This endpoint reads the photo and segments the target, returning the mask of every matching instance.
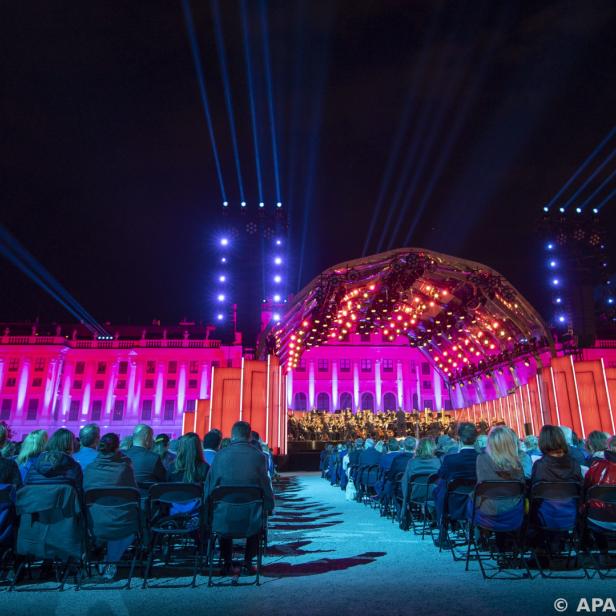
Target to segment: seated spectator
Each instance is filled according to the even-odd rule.
[[[375,443],[372,438],[368,438],[365,442],[365,447],[360,453],[359,457],[359,461],[360,466],[378,465],[382,454],[378,452],[375,448]]]
[[[610,435],[604,432],[598,431],[592,431],[588,436],[586,440],[586,448],[591,457],[588,460],[588,464],[592,466],[595,461],[605,459],[605,453]]]
[[[221,448],[222,442],[222,433],[217,429],[213,429],[206,434],[203,440],[203,450],[204,458],[208,465],[211,465],[217,452]],[[226,440],[230,442],[230,439],[224,439]]]
[[[401,509],[402,513],[406,511],[409,500],[425,500],[427,496],[424,486],[417,484],[413,485],[411,493],[408,490],[410,478],[414,475],[430,475],[438,472],[441,466],[441,459],[436,456],[436,444],[432,438],[424,437],[419,442],[414,457],[409,460],[406,466],[401,482],[401,486],[403,498]]]
[[[220,449],[222,449],[228,447],[231,443],[231,438],[226,437],[228,438],[223,438],[220,443]],[[206,460],[207,462],[207,457]]]
[[[120,444],[120,450],[124,452],[125,452],[133,446],[133,439],[132,435],[129,435],[122,438]]]
[[[107,433],[99,441],[97,457],[85,467],[83,483],[85,490],[97,488],[129,487],[137,488],[131,460],[119,450],[119,438],[117,434]],[[107,548],[106,564],[102,576],[105,582],[114,580],[117,573],[117,562],[121,560],[124,553],[133,541],[134,535],[108,541]],[[113,516],[113,510],[106,510],[107,516]],[[113,519],[103,520],[112,523]]]
[[[400,446],[398,442],[395,438],[391,438],[388,443],[387,447],[388,451],[383,455],[381,457],[379,464],[382,475],[389,471],[394,460],[397,456],[401,455]]]
[[[458,452],[459,448],[457,441],[447,434],[442,434],[444,435],[439,436],[436,442],[437,446],[436,451],[436,455],[440,457],[444,456],[448,454]]]
[[[527,435],[524,440],[524,444],[526,452],[530,457],[532,464],[543,455],[542,454],[538,446],[538,438],[534,435]]]
[[[434,491],[436,518],[440,521],[445,509],[445,500],[447,496],[447,483],[454,479],[469,479],[476,480],[476,462],[478,454],[474,446],[477,436],[477,430],[474,424],[467,422],[461,422],[458,428],[458,437],[460,441],[460,447],[458,453],[451,453],[443,456],[441,466],[438,472],[439,480]],[[466,510],[467,497],[462,495],[452,495],[449,504],[449,515],[455,519],[464,519]]]
[[[274,497],[267,471],[267,463],[264,455],[249,443],[251,434],[250,423],[239,421],[232,426],[231,444],[217,453],[206,479],[205,488],[205,495],[207,499],[217,486],[231,486],[235,485],[260,487],[263,491],[266,510],[270,515],[274,508]],[[254,536],[247,539],[244,556],[243,572],[253,574],[252,561],[258,549],[258,537]],[[221,539],[221,555],[223,562],[223,574],[229,574],[232,569],[232,539]]]
[[[182,436],[179,440],[179,445],[177,457],[169,469],[169,481],[185,483],[203,483],[207,476],[210,467],[205,460],[200,438],[196,433],[190,432]]]
[[[268,475],[272,477],[274,469],[273,458],[268,447],[262,440],[258,432],[252,430],[251,435],[250,442],[256,448],[261,451],[266,458],[267,462]]]
[[[486,434],[480,434],[477,438],[475,444],[475,448],[479,455],[480,454],[485,453],[487,445],[488,437]]]
[[[159,455],[151,451],[153,443],[153,432],[152,428],[144,424],[139,424],[134,428],[133,435],[133,445],[124,453],[132,460],[134,473],[138,484],[162,482],[166,481],[167,473]]]
[[[387,453],[387,448],[384,442],[385,441],[379,440],[375,445],[375,449],[378,453],[383,454]]]
[[[587,465],[585,452],[577,446],[574,442],[574,433],[570,427],[566,426],[559,426],[564,436],[566,443],[568,447],[568,455],[576,461],[580,465]]]
[[[72,457],[75,439],[73,434],[69,429],[59,428],[47,442],[45,450],[36,459],[30,467],[23,482],[27,485],[38,484],[71,483],[81,492],[83,484],[83,473],[81,467]]]
[[[16,459],[20,472],[22,480],[23,481],[29,469],[46,447],[48,439],[48,433],[44,430],[38,429],[31,432],[25,437],[18,455]]]
[[[595,459],[586,475],[584,479],[584,487],[586,493],[592,486],[599,485],[605,485],[612,486],[616,485],[616,435],[608,440],[603,459]],[[592,499],[586,503],[589,518],[592,518],[592,523],[610,531],[616,530],[616,505],[606,503]]]
[[[514,433],[516,439],[518,455],[521,463],[525,479],[531,479],[533,461],[530,455],[526,451],[526,447],[524,441],[518,438]]]
[[[0,484],[11,484],[18,488],[22,486],[22,479],[18,465],[14,460],[4,457],[0,457]]]
[[[491,429],[487,439],[486,452],[479,455],[476,461],[477,482],[502,480],[511,481],[523,481],[523,469],[518,453],[518,439],[512,430],[504,426],[497,426]]]
[[[534,463],[531,478],[531,484],[541,481],[582,481],[582,474],[579,462],[570,453],[570,449],[561,426],[544,425],[539,435],[539,447],[543,456]]]
[[[386,473],[386,479],[391,481],[394,477],[400,473],[404,473],[410,460],[414,457],[417,444],[417,441],[414,437],[410,436],[403,441],[403,449],[392,461],[389,469]]]
[[[97,449],[100,439],[100,430],[98,425],[91,423],[93,424],[88,424],[81,428],[79,435],[80,449],[73,454],[73,458],[80,464],[83,470],[97,457],[98,453]]]
[[[156,437],[151,451],[159,456],[166,472],[168,472],[171,465],[175,459],[176,455],[169,450],[170,436],[163,433],[156,436]]]

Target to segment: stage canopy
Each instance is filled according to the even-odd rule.
[[[294,297],[286,313],[270,333],[269,343],[288,370],[294,368],[305,350],[334,341],[346,341],[351,334],[380,334],[384,342],[399,344],[403,341],[421,350],[435,365],[446,380],[452,383],[551,349],[552,340],[547,327],[535,309],[503,276],[485,265],[422,249],[406,248],[386,252],[333,266],[315,278]]]

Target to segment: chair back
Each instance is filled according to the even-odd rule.
[[[125,538],[132,534],[141,535],[141,513],[140,509],[141,495],[139,489],[128,487],[115,487],[111,488],[96,488],[85,491],[84,500],[87,517],[87,526],[90,538],[97,544],[102,541],[108,541]]]
[[[616,533],[616,485],[594,485],[587,490],[586,495],[586,519],[587,523],[592,529],[604,532]]]
[[[411,502],[419,502],[423,503],[430,500],[430,489],[438,480],[438,475],[435,473],[417,473],[409,476],[407,493]]]
[[[545,530],[554,531],[565,531],[574,529],[578,520],[579,501],[582,495],[582,487],[580,483],[569,481],[562,482],[540,481],[531,486],[530,495],[530,519],[534,525]]]
[[[267,519],[263,492],[260,487],[250,486],[223,486],[216,486],[211,493],[208,500],[208,525],[212,533],[227,538],[245,538],[261,534],[265,529]]]
[[[524,519],[524,501],[526,486],[524,481],[508,480],[492,480],[479,482],[476,486],[469,504],[470,513],[469,518],[473,525],[496,532],[509,532],[518,531],[522,526]]]
[[[175,518],[175,523],[180,522],[181,518],[192,519],[197,515],[201,516],[203,509],[203,488],[201,484],[177,482],[170,482],[166,483],[156,483],[151,486],[148,493],[147,506],[148,516],[151,524],[155,524],[164,517],[168,523],[170,518]]]
[[[16,490],[14,484],[0,484],[0,546],[12,546],[13,542],[17,519],[15,507]]]

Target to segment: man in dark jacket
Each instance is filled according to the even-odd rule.
[[[207,477],[204,489],[206,500],[217,486],[250,486],[259,487],[263,491],[265,507],[269,514],[274,510],[274,497],[267,471],[266,457],[249,442],[251,434],[250,423],[239,421],[232,426],[231,444],[217,452]],[[258,536],[252,536],[247,539],[245,551],[243,573],[252,573],[252,560],[256,553],[258,545]],[[220,542],[222,559],[224,564],[223,573],[230,573],[232,568],[232,539],[221,538]]]
[[[12,484],[17,488],[21,487],[22,483],[20,471],[18,466],[15,461],[8,458],[0,457],[0,484]]]
[[[153,433],[152,428],[144,424],[138,424],[135,428],[133,434],[133,446],[126,451],[126,455],[132,460],[134,474],[138,483],[146,483],[165,482],[167,479],[167,474],[159,455],[150,451],[153,444]]]

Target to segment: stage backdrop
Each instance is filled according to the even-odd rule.
[[[209,400],[198,400],[196,412],[184,412],[183,433],[195,430],[202,438],[209,429],[217,428],[221,430],[224,437],[230,436],[231,428],[236,421],[243,420],[250,422],[251,426],[272,449],[275,454],[287,454],[287,414],[284,376],[277,357],[271,355],[264,361],[243,359],[241,368],[212,368],[211,391]]]

